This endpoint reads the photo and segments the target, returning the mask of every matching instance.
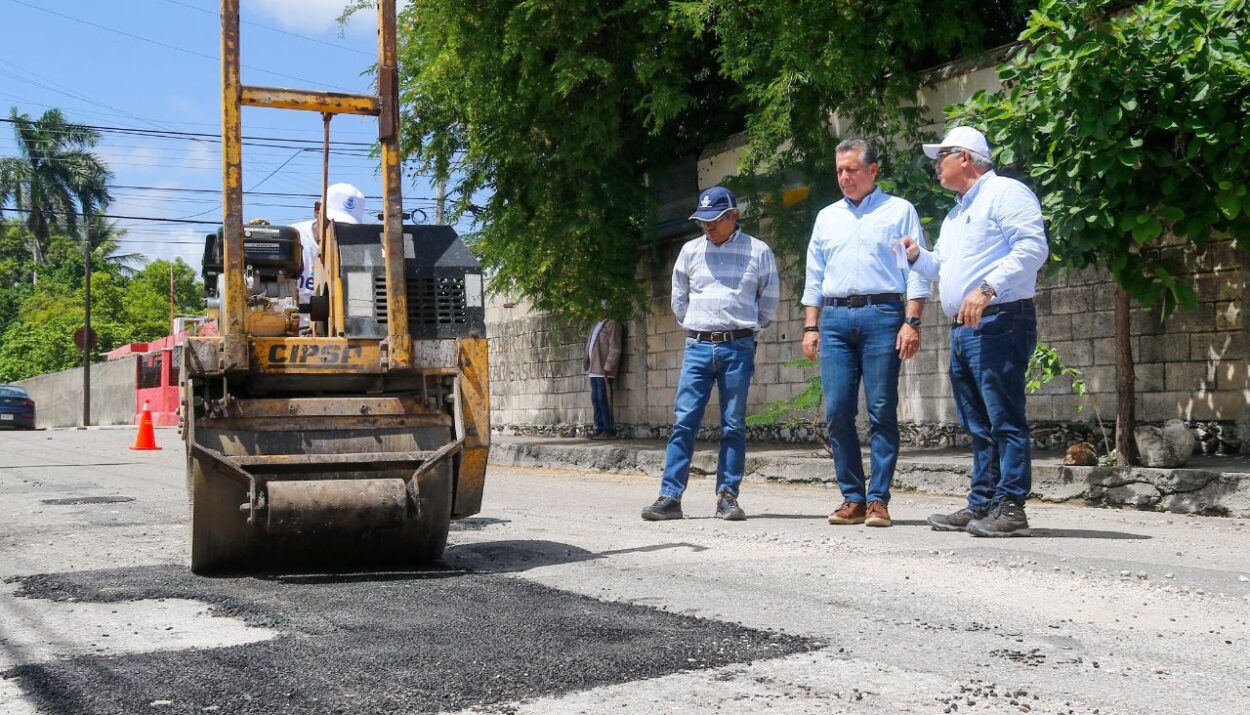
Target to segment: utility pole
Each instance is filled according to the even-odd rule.
[[[438,180],[436,188],[436,204],[435,225],[445,225],[444,213],[446,184],[444,180]]]
[[[171,262],[169,270],[169,287],[170,333],[171,336],[175,334],[175,289],[174,264]]]
[[[90,354],[92,346],[91,335],[91,249],[90,240],[91,212],[89,206],[84,205],[83,218],[84,290],[84,324],[82,344],[83,378],[83,403],[82,426],[87,427],[91,425],[90,403],[91,389],[90,372]]]

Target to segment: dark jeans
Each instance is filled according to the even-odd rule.
[[[820,321],[820,363],[829,439],[833,448],[835,477],[844,500],[853,502],[880,501],[888,503],[899,450],[899,430],[897,418],[898,382],[901,363],[895,344],[904,316],[903,302],[897,302],[855,307],[823,307]],[[866,491],[860,441],[855,426],[861,377],[863,382],[870,427],[870,452],[871,478]]]
[[[961,426],[972,436],[973,472],[967,507],[975,511],[984,510],[993,500],[1008,500],[1023,507],[1031,488],[1030,435],[1026,415],[1026,369],[1037,340],[1035,310],[1030,306],[1013,306],[981,320],[977,329],[952,324],[950,377]]]
[[[718,389],[722,431],[717,469],[716,490],[717,494],[726,491],[737,496],[744,473],[746,445],[745,419],[749,384],[754,371],[755,339],[748,337],[729,342],[714,343],[686,338],[683,363],[675,398],[675,424],[667,446],[660,496],[680,498],[687,485],[695,438],[699,430],[704,412],[714,386]]]
[[[589,380],[595,432],[611,434],[614,430],[614,422],[611,393],[611,384],[609,379],[601,376],[590,376]]]

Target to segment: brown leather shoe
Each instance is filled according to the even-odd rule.
[[[861,502],[844,501],[839,508],[829,515],[828,522],[835,525],[851,525],[864,523],[866,510],[865,504]]]
[[[865,526],[876,527],[889,527],[892,523],[886,504],[881,501],[870,501],[867,506],[866,515],[864,522]]]

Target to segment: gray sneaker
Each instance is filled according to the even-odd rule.
[[[641,514],[642,519],[649,521],[674,520],[683,518],[680,499],[668,497],[659,497],[655,502],[643,510]]]
[[[741,521],[746,520],[746,515],[743,509],[739,506],[736,495],[725,491],[720,494],[717,505],[715,517],[721,519],[728,521]]]
[[[1026,537],[1031,535],[1024,507],[1005,500],[1001,500],[994,503],[985,517],[969,522],[966,529],[970,535],[982,537]]]
[[[927,521],[933,530],[940,531],[965,531],[970,522],[985,517],[988,512],[975,512],[966,507],[951,514],[935,514],[928,517]]]

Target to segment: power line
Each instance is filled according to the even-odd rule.
[[[198,221],[175,218],[119,215],[114,214],[92,213],[92,217],[126,220],[134,220],[167,223],[176,223],[206,225],[220,224],[220,221]],[[70,215],[79,216],[78,212],[68,212],[48,210],[44,209],[41,213],[66,216]],[[11,211],[23,213],[31,213],[30,209],[14,208],[7,208],[3,211]]]
[[[145,121],[156,126],[167,124],[186,126],[194,126],[215,127],[220,126],[215,123],[172,120],[149,121],[131,114],[125,114],[117,112],[102,112],[73,108],[73,112],[87,116],[110,117],[123,117]],[[251,128],[275,131],[310,133],[314,133],[320,136],[323,130],[318,128],[254,126]],[[11,100],[35,106],[58,109],[65,109],[60,105],[53,105],[10,94],[0,94]],[[337,133],[356,135],[375,135],[376,131],[344,129],[337,127],[333,130]],[[7,76],[17,79],[25,79],[19,76],[11,74]],[[371,144],[368,142],[358,142],[362,144]],[[99,105],[107,107],[110,105]]]
[[[221,194],[221,189],[207,189],[176,187],[163,187],[136,185],[114,185],[109,188],[128,190],[140,190],[170,192]],[[320,198],[320,193],[278,192],[248,191],[244,195],[297,198]],[[430,197],[404,197],[405,202],[410,200],[423,201],[435,201]],[[366,199],[375,199],[380,200],[382,196],[366,196]]]
[[[267,181],[284,168],[304,150],[300,149],[294,153],[284,162],[258,182],[252,186],[252,191]],[[189,215],[182,218],[192,218],[216,211],[223,207],[220,203],[212,208],[201,212]]]
[[[43,76],[16,63],[0,58],[0,62],[16,69],[24,74],[19,75],[0,69],[0,74],[55,93],[64,95],[92,105],[115,111],[122,116],[155,126],[160,127],[159,123],[76,92],[67,86]],[[31,79],[32,77],[47,84]]]
[[[222,142],[219,134],[160,129],[150,129],[110,125],[78,124],[78,126],[101,132],[146,137],[171,139],[202,140],[218,143]],[[302,144],[321,146],[322,140],[282,137],[258,136],[245,135],[241,138],[246,142],[276,142],[293,145]],[[351,146],[372,149],[374,142],[348,141],[330,141],[331,146]],[[15,120],[8,118],[0,118],[0,122],[14,124]]]
[[[242,24],[250,25],[278,33],[341,50],[351,52],[376,59],[376,54],[340,45],[315,38],[295,33],[253,21],[241,20]],[[220,15],[216,12],[212,11],[177,0],[164,0],[165,2],[183,7],[215,17]]]
[[[12,2],[39,11],[102,30],[171,50],[207,59],[217,63],[221,61],[219,57],[173,45],[79,18],[75,16],[41,7],[21,0],[8,0]],[[240,64],[244,68],[319,86],[330,87],[350,92],[350,89],[322,82],[319,82],[296,76],[245,64]]]

